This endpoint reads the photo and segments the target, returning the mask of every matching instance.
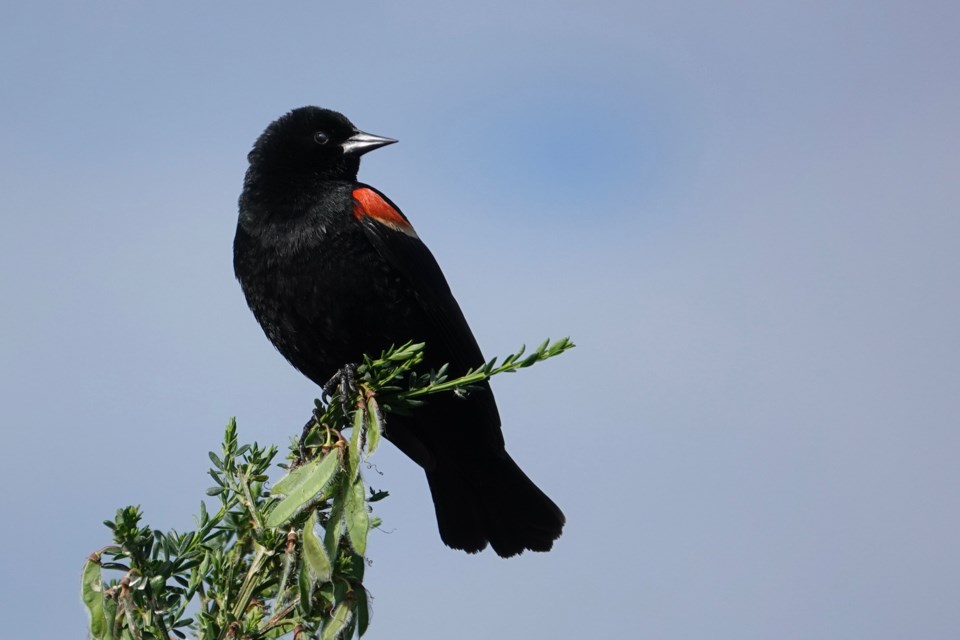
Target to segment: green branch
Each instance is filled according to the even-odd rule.
[[[364,635],[369,623],[368,596],[363,584],[368,532],[379,525],[370,505],[388,496],[365,485],[360,462],[374,454],[382,438],[389,413],[415,411],[429,395],[446,392],[466,394],[494,375],[517,371],[573,348],[569,339],[543,343],[525,358],[523,348],[496,364],[496,358],[451,380],[445,366],[436,372],[416,373],[423,361],[425,344],[406,344],[365,360],[356,370],[356,389],[344,382],[328,403],[318,402],[303,435],[291,443],[286,475],[268,489],[268,472],[275,462],[277,448],[238,443],[236,421],[227,424],[220,454],[210,453],[212,486],[206,493],[221,503],[212,515],[201,501],[196,531],[162,533],[142,524],[139,507],[122,507],[106,525],[112,531],[114,543],[89,556],[82,573],[82,596],[89,615],[89,634],[96,640],[162,639],[194,637],[203,640],[273,639],[294,632],[294,637],[347,638]],[[105,571],[115,576],[105,581]]]

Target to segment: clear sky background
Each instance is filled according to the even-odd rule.
[[[505,560],[450,551],[440,543],[423,474],[392,447],[375,459],[391,498],[377,506],[385,528],[371,537],[372,638],[949,639],[960,637],[960,295],[960,5],[956,2],[566,2],[315,2],[5,2],[0,10],[0,203],[0,418],[3,470],[0,603],[7,638],[78,638],[85,635],[78,574],[85,555],[109,541],[101,521],[125,503],[141,504],[152,526],[187,528],[208,483],[206,451],[218,448],[224,423],[235,414],[243,441],[284,443],[303,424],[317,390],[274,351],[249,313],[232,273],[231,246],[246,152],[266,124],[291,108],[313,103],[343,111],[362,129],[402,141],[365,158],[360,177],[384,191],[408,214],[442,266],[487,356],[568,334],[580,345],[566,356],[494,382],[510,452],[567,513],[568,525],[553,552]]]

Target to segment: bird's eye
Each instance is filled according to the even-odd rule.
[[[329,136],[325,133],[321,131],[319,131],[314,134],[314,141],[319,144],[322,145],[326,144],[329,140]]]

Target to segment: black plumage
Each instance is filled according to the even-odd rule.
[[[345,364],[410,340],[426,343],[426,366],[435,369],[448,362],[452,376],[483,363],[482,353],[437,263],[400,210],[378,190],[357,181],[360,154],[395,141],[359,132],[341,113],[308,106],[286,114],[266,128],[250,152],[234,246],[234,268],[249,305],[270,341],[295,367],[320,386]],[[548,551],[560,534],[565,520],[560,510],[522,471],[505,451],[496,404],[488,385],[464,399],[450,394],[437,394],[411,416],[387,415],[386,437],[426,471],[442,540],[449,546],[471,552],[481,551],[489,543],[500,556],[509,557],[525,550]]]

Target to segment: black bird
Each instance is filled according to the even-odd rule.
[[[234,269],[250,308],[273,345],[302,373],[321,387],[344,365],[409,340],[426,343],[425,365],[435,369],[447,362],[454,377],[484,362],[483,355],[433,255],[418,237],[405,215],[380,191],[356,180],[362,154],[397,141],[361,132],[342,114],[314,106],[293,110],[269,125],[253,146],[239,204],[239,220],[234,245]],[[549,551],[566,521],[561,511],[523,472],[505,451],[500,419],[492,391],[487,384],[464,399],[450,394],[435,395],[411,416],[388,415],[386,437],[425,470],[444,544],[474,554],[489,545],[503,558],[528,550]]]

